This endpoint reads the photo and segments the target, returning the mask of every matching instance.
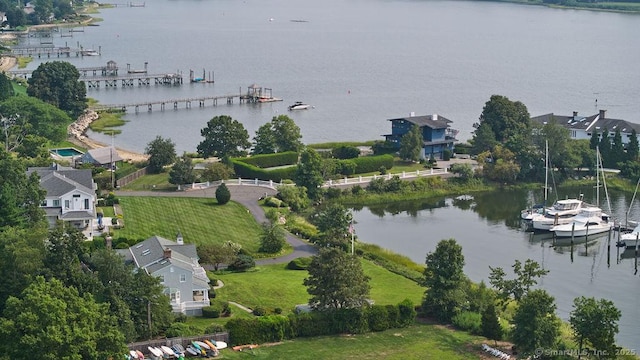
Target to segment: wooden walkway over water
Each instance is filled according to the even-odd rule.
[[[35,57],[40,58],[45,57],[49,58],[54,57],[69,57],[73,56],[77,57],[84,56],[93,56],[100,55],[100,50],[96,51],[96,50],[85,49],[81,47],[77,48],[73,48],[66,46],[62,47],[46,46],[36,46],[32,47],[12,47],[10,53],[12,56],[31,57]]]
[[[98,66],[96,67],[89,67],[77,68],[80,74],[80,78],[84,78],[92,76],[118,76],[118,67]],[[29,78],[34,70],[11,70],[7,73],[25,78]]]
[[[227,104],[232,104],[236,101],[241,104],[244,103],[260,103],[259,98],[243,94],[228,94],[230,95],[207,96],[188,98],[151,101],[134,103],[105,105],[96,105],[90,109],[99,112],[126,112],[132,108],[135,113],[139,113],[141,108],[146,110],[151,113],[155,107],[159,106],[160,111],[171,109],[175,110],[192,108],[192,104],[196,104],[200,107],[204,107],[208,105],[217,106],[219,100],[223,100]]]
[[[183,78],[182,74],[176,73],[153,74],[139,73],[134,73],[132,74],[114,76],[103,76],[87,77],[82,79],[86,84],[89,89],[96,88],[103,86],[107,88],[128,87],[132,87],[136,85],[141,86],[149,86],[153,83],[155,85],[179,85],[183,84]]]

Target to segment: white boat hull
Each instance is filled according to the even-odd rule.
[[[535,230],[542,230],[549,231],[553,227],[558,225],[562,225],[571,223],[574,217],[564,218],[560,218],[556,219],[543,216],[534,216],[532,220],[532,228]]]
[[[592,235],[599,234],[607,232],[611,229],[613,224],[608,223],[604,224],[589,226],[588,228],[584,227],[576,227],[572,229],[571,225],[565,226],[556,226],[551,229],[555,234],[556,237],[580,237]]]

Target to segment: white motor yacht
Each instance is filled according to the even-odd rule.
[[[552,226],[566,224],[572,221],[573,217],[577,215],[583,206],[583,201],[580,199],[567,199],[556,201],[551,208],[546,208],[543,214],[532,214],[531,218],[533,230],[550,230]]]
[[[311,108],[311,106],[307,104],[305,104],[299,101],[298,101],[288,107],[288,110],[292,111],[293,110],[305,110]]]
[[[593,235],[603,233],[609,231],[614,225],[612,221],[609,221],[609,215],[603,213],[601,209],[597,207],[586,207],[581,209],[579,214],[574,217],[569,223],[558,225],[551,227],[550,231],[554,232],[556,237],[579,237]]]

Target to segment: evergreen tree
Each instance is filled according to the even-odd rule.
[[[482,335],[489,339],[494,340],[497,345],[497,341],[502,339],[503,332],[496,311],[495,305],[491,302],[482,313],[481,324],[481,331]]]
[[[303,186],[307,189],[307,193],[310,199],[315,199],[321,194],[321,186],[323,182],[323,178],[321,174],[322,164],[322,160],[319,154],[314,150],[310,148],[306,148],[301,154],[294,178],[297,186]]]
[[[556,307],[555,303],[555,299],[544,290],[538,289],[531,291],[521,299],[513,319],[514,325],[511,336],[513,342],[524,356],[533,355],[539,349],[550,349],[555,347],[559,335],[561,322],[555,314]]]
[[[229,202],[231,197],[231,196],[230,192],[227,186],[223,183],[216,188],[215,195],[218,204],[223,205]]]
[[[193,166],[192,159],[186,155],[186,152],[183,156],[178,158],[175,162],[170,171],[169,176],[169,183],[176,185],[182,185],[191,183],[195,181],[195,176],[193,172]]]
[[[276,223],[271,224],[265,221],[262,226],[262,233],[260,237],[260,251],[266,253],[275,254],[280,252],[286,244],[285,233],[281,226]]]
[[[597,129],[593,129],[593,132],[592,130],[589,146],[592,150],[595,150],[597,146],[598,146],[600,141],[599,136],[599,132],[598,134]]]
[[[417,161],[419,160],[423,147],[423,140],[422,131],[419,126],[414,124],[409,132],[403,135],[400,142],[400,148],[399,152],[400,158],[404,160]]]
[[[614,134],[608,166],[611,167],[617,168],[619,163],[624,161],[626,156],[625,153],[621,133],[619,128],[617,128]]]
[[[640,146],[638,141],[637,134],[635,129],[633,129],[627,147],[627,152],[626,154],[627,160],[632,161],[636,161],[638,158],[640,150],[639,151]]]
[[[610,161],[611,147],[611,141],[608,135],[609,133],[608,129],[604,128],[600,142],[598,144],[598,148],[600,152],[601,157],[603,165],[607,167]]]
[[[4,72],[0,72],[0,101],[3,101],[12,96],[14,96],[14,91],[13,86],[10,79],[8,78]]]

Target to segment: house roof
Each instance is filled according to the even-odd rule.
[[[436,114],[431,114],[433,115],[414,116],[398,118],[393,119],[389,119],[389,121],[395,121],[402,120],[407,121],[422,127],[426,126],[433,129],[447,129],[452,121],[441,116]]]
[[[573,130],[577,130],[590,131],[594,129],[601,131],[606,128],[609,131],[614,131],[619,128],[621,132],[631,133],[634,128],[638,134],[640,131],[640,124],[632,123],[626,120],[618,119],[606,118],[604,110],[597,114],[588,116],[581,116],[574,112],[574,114],[570,116],[562,115],[556,115],[552,113],[542,115],[530,118],[533,121],[543,125],[555,121],[566,128]]]
[[[82,156],[82,160],[102,165],[123,160],[119,155],[114,147],[103,147],[89,150]]]
[[[180,245],[173,241],[157,236],[153,236],[127,249],[117,251],[124,256],[126,261],[133,262],[137,267],[146,269],[148,273],[152,274],[166,267],[173,266],[192,272],[194,271],[193,265],[197,263],[198,258],[196,248],[194,244],[186,244]],[[168,258],[164,257],[165,250],[170,250],[172,255]]]
[[[76,169],[54,166],[50,167],[34,167],[27,170],[28,177],[34,172],[38,174],[40,178],[40,186],[47,191],[47,196],[56,197],[66,194],[76,189],[84,192],[88,194],[94,194],[94,184],[92,174],[90,169]]]
[[[93,211],[70,211],[61,215],[59,219],[67,221],[76,220],[90,220],[94,218],[95,218],[95,212]]]

